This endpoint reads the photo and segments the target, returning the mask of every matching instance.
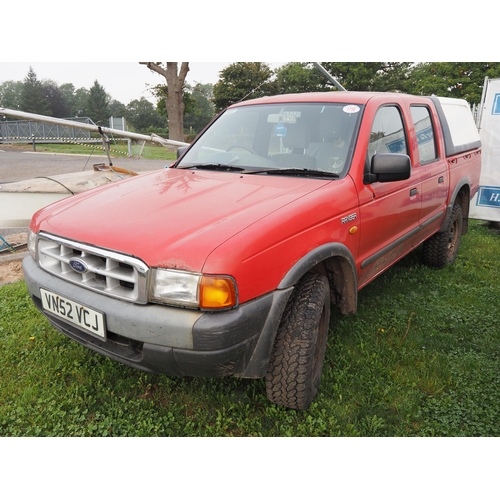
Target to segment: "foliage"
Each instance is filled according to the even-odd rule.
[[[96,123],[100,122],[106,125],[110,115],[109,108],[110,96],[106,92],[103,86],[100,85],[96,79],[90,90],[88,97],[86,109],[89,117]]]
[[[433,63],[420,63],[413,68],[411,74],[411,84],[409,88],[410,93],[422,95],[429,95],[433,94],[445,97],[452,97],[465,99],[471,104],[479,104],[480,102],[485,77],[494,78],[500,77],[500,63],[468,62],[435,62]]]
[[[274,84],[274,93],[279,94],[295,93],[308,92],[325,91],[330,89],[328,83],[323,75],[314,67],[309,63],[303,63],[293,62],[284,65],[276,70]]]
[[[346,89],[352,91],[401,92],[420,95],[436,95],[466,99],[471,104],[479,104],[485,77],[495,78],[500,77],[500,63],[452,62],[442,63],[380,62],[322,62],[323,67]],[[288,63],[272,72],[260,75],[256,68],[260,63],[234,63],[221,72],[221,78],[214,88],[214,102],[218,110],[244,98],[251,98],[265,95],[332,90],[337,90],[315,67],[312,63]]]
[[[128,122],[136,132],[144,133],[149,127],[167,127],[167,120],[156,111],[154,104],[149,101],[145,98],[141,96],[141,100],[132,100],[126,107],[125,116]]]
[[[213,84],[201,84],[197,83],[194,87],[186,84],[183,89],[183,98],[185,106],[184,119],[184,127],[191,129],[196,133],[200,132],[214,116],[214,106],[212,102],[213,92]],[[168,93],[168,87],[165,85],[156,85],[150,89],[157,100],[156,110],[159,115],[168,117],[166,109],[166,100]]]
[[[124,104],[119,101],[115,99],[111,99],[110,103],[109,104],[109,110],[110,116],[115,117],[125,117],[127,113],[127,108]]]
[[[71,83],[66,83],[59,86],[63,98],[66,102],[69,109],[69,113],[66,117],[83,117],[88,115],[87,110],[87,104],[89,96],[89,90],[84,88],[75,89],[74,85]]]
[[[500,78],[500,63],[476,62],[434,62],[430,63],[392,62],[322,62],[323,66],[348,90],[388,91],[406,92],[419,95],[435,95],[464,98],[471,104],[479,104],[485,77]],[[125,116],[132,127],[139,132],[151,128],[169,133],[165,118],[166,110],[167,85],[158,85],[151,89],[157,98],[157,108],[152,110],[146,102],[139,105],[143,98],[132,101],[126,105],[111,98],[96,80],[92,89],[76,88],[70,82],[59,85],[50,80],[39,81],[31,67],[24,81],[5,81],[0,83],[0,106],[59,117],[78,117],[89,116],[95,121],[107,123],[109,116]],[[311,62],[289,62],[273,71],[266,63],[254,62],[231,63],[220,72],[220,79],[215,85],[207,84],[184,85],[182,94],[185,106],[183,123],[196,135],[211,119],[215,113],[240,100],[275,94],[336,90]]]
[[[411,63],[379,62],[341,62],[331,63],[326,62],[322,64],[331,75],[348,90],[353,91],[377,91],[381,92],[394,91],[407,92],[406,82],[410,79],[410,73]]]
[[[212,101],[213,95],[213,84],[203,84],[197,83],[194,87],[186,86],[186,89],[189,94],[190,107],[186,106],[185,117],[184,123],[186,128],[192,128],[195,133],[199,133],[209,122],[214,117],[215,109]]]
[[[168,96],[168,89],[167,85],[160,84],[153,86],[149,89],[154,97],[156,98],[156,111],[162,116],[168,117],[168,113],[166,107],[166,100]],[[194,110],[195,102],[191,97],[189,90],[189,86],[185,85],[183,89],[183,98],[185,105],[185,111],[189,113]]]
[[[273,75],[273,73],[268,64],[259,62],[237,62],[229,65],[220,72],[220,80],[214,85],[213,92],[214,96],[213,101],[216,111],[220,111],[230,105],[248,98],[255,98],[267,95],[272,95],[274,92],[274,87],[270,80]]]
[[[27,75],[24,80],[21,95],[20,110],[27,112],[44,115],[51,116],[50,107],[41,82],[37,79],[37,75],[31,67],[30,68]]]
[[[4,82],[0,83],[0,106],[10,109],[20,109],[21,105],[21,99],[23,87],[24,86],[23,82],[19,81],[8,80]]]
[[[0,287],[0,435],[9,436],[500,436],[500,312],[495,302],[500,292],[500,238],[479,221],[471,221],[469,234],[464,237],[455,265],[436,271],[421,265],[421,250],[417,249],[360,292],[358,313],[352,317],[333,314],[324,369],[319,395],[307,411],[293,411],[267,402],[263,380],[175,378],[140,372],[98,355],[55,331],[34,307],[23,282]]]
[[[139,64],[146,65],[148,69],[164,77],[166,82],[166,88],[163,93],[164,101],[168,119],[169,138],[173,140],[182,141],[184,138],[184,115],[186,108],[186,104],[184,98],[184,90],[186,77],[189,70],[189,62],[182,62],[179,70],[177,62],[156,63],[152,62],[140,62]]]
[[[70,107],[68,101],[66,100],[62,91],[59,87],[56,82],[49,80],[44,80],[42,83],[43,92],[46,100],[50,108],[50,116],[61,118],[65,118],[70,116]]]

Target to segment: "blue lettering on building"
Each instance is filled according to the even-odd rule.
[[[406,153],[406,142],[404,136],[398,139],[387,143],[386,146],[390,153],[394,154],[399,153]],[[432,141],[434,137],[432,125],[428,127],[417,132],[417,141],[419,145]]]
[[[417,140],[419,145],[422,144],[426,143],[433,140],[433,130],[432,126],[430,126],[417,132]]]
[[[496,187],[480,186],[479,188],[477,200],[476,202],[477,206],[489,207],[494,208],[500,208],[500,187]]]
[[[492,113],[494,115],[499,115],[500,113],[500,95],[498,92],[494,97]]]
[[[404,137],[397,140],[387,143],[386,146],[390,153],[394,154],[399,153],[406,152],[406,142]]]

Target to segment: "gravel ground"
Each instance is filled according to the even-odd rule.
[[[5,144],[0,144],[0,182],[13,182],[43,176],[91,170],[94,164],[101,163],[109,164],[106,156],[96,155],[74,155],[32,152],[9,146]],[[168,160],[148,160],[133,158],[111,158],[114,166],[138,172],[161,169],[173,162]]]
[[[16,250],[12,252],[10,248],[5,248],[0,251],[0,286],[6,284],[15,282],[23,278],[22,269],[22,260],[27,254],[26,244],[27,236],[27,229],[26,231],[14,228],[15,229],[0,229],[0,235]],[[5,246],[4,241],[0,239],[0,249]]]

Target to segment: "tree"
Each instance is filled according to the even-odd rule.
[[[88,106],[89,98],[90,93],[88,89],[81,87],[75,91],[74,98],[73,106],[72,110],[73,110],[72,116],[79,117],[85,117],[89,116]]]
[[[275,71],[276,78],[275,81],[276,94],[298,93],[305,92],[325,91],[330,89],[329,84],[327,80],[318,69],[310,63],[291,62],[286,64]]]
[[[164,120],[166,118],[161,117],[156,110],[154,105],[144,97],[139,100],[134,100],[129,103],[126,108],[126,117],[129,123],[133,126],[135,131],[140,132],[146,132],[149,127],[161,127],[165,125]]]
[[[127,107],[121,102],[115,99],[112,99],[109,105],[109,108],[110,116],[117,117],[125,117],[127,113]]]
[[[169,133],[169,138],[173,140],[180,141],[184,141],[184,112],[185,106],[183,96],[183,89],[186,77],[189,70],[189,63],[183,62],[178,73],[178,62],[169,62],[165,63],[166,67],[162,66],[162,63],[144,62],[139,63],[147,66],[150,70],[159,74],[165,78],[167,85],[167,93],[165,101],[168,119]]]
[[[23,81],[17,81],[9,80],[0,84],[0,106],[6,108],[15,110],[20,109],[22,96],[23,85]]]
[[[187,91],[190,91],[190,101],[192,105],[186,108],[184,122],[187,127],[192,127],[196,133],[200,132],[209,122],[214,116],[214,106],[211,100],[213,96],[213,85],[196,83],[196,85],[192,88],[188,87]]]
[[[59,86],[59,90],[61,93],[68,106],[68,112],[67,117],[71,117],[76,116],[75,111],[75,86],[71,83],[66,83]]]
[[[27,112],[49,116],[50,116],[50,107],[46,98],[42,84],[37,78],[37,76],[31,66],[23,82],[23,87],[21,95],[21,100],[20,107],[22,111]]]
[[[90,90],[87,102],[87,112],[89,116],[95,123],[99,122],[106,123],[110,117],[109,108],[110,97],[96,79]]]
[[[78,117],[87,116],[88,113],[86,112],[88,99],[89,95],[89,90],[85,88],[76,89],[72,83],[66,83],[59,86],[59,90],[60,90],[69,107],[68,117]]]
[[[268,95],[272,95],[276,93],[276,89],[271,79],[273,72],[267,63],[257,62],[240,62],[229,65],[220,72],[220,79],[214,86],[213,90],[214,94],[213,101],[217,112],[224,109],[228,106],[247,98],[254,98]]]
[[[471,104],[478,104],[480,103],[485,77],[494,78],[500,77],[500,63],[482,62],[435,62],[431,63],[421,63],[415,66],[412,72],[412,85],[408,92],[421,95],[429,95],[434,94],[439,96],[461,98],[466,100]]]
[[[57,83],[51,80],[45,80],[42,82],[42,86],[44,94],[49,106],[51,116],[61,118],[65,118],[70,116],[70,105],[62,91],[60,89]]]
[[[389,62],[325,62],[321,65],[348,91],[375,91],[384,92],[393,91],[406,92],[410,81],[412,63],[406,62],[399,63]]]

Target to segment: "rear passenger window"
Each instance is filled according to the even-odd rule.
[[[429,163],[437,159],[437,154],[434,129],[429,110],[426,106],[415,106],[411,106],[411,113],[416,134],[420,159],[421,164]]]
[[[368,149],[368,165],[371,161],[373,154],[388,153],[408,154],[407,144],[405,130],[399,109],[395,106],[385,106],[378,110],[373,123],[370,138]]]

